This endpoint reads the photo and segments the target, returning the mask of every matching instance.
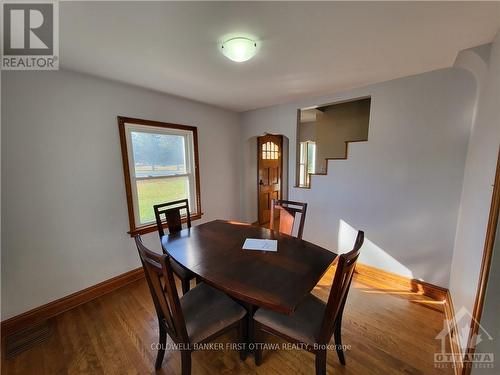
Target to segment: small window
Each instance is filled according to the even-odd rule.
[[[156,231],[156,226],[153,205],[186,198],[190,201],[191,220],[201,218],[201,213],[197,141],[197,127],[171,124],[123,117],[118,117],[118,122],[120,133],[130,227],[130,234],[134,235]]]
[[[279,147],[273,142],[269,141],[263,144],[262,145],[262,159],[271,160],[275,160],[279,159]]]
[[[299,174],[299,186],[304,187],[310,185],[310,174],[316,173],[315,163],[316,161],[316,143],[312,141],[306,141],[304,142],[300,142],[300,151]]]

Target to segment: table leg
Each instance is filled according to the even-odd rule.
[[[254,344],[254,323],[253,316],[257,308],[257,307],[248,303],[245,303],[245,307],[247,310],[247,322],[248,326],[247,337],[247,352],[250,354],[254,353],[252,352],[254,351],[250,349],[250,344]]]

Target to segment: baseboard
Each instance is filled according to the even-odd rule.
[[[384,288],[390,287],[399,288],[405,288],[402,290],[420,293],[438,301],[445,301],[447,297],[448,291],[447,289],[436,285],[419,280],[413,279],[373,267],[365,264],[357,263],[355,271],[359,276],[358,280],[362,281],[364,277],[370,280],[370,284],[379,283]]]
[[[44,305],[8,319],[1,322],[1,337],[3,338],[9,335],[34,326],[46,320],[113,291],[144,277],[144,273],[142,267],[140,267],[85,289]]]
[[[453,354],[454,366],[455,375],[460,375],[463,368],[463,356],[461,348],[459,333],[457,330],[457,326],[455,316],[455,312],[450,292],[448,290],[446,297],[444,307],[444,311],[447,327],[449,333],[448,335],[450,343],[450,349]]]

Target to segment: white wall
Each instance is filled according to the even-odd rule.
[[[198,126],[202,209],[205,214],[200,222],[218,218],[237,219],[239,208],[239,118],[237,114],[207,105],[130,86],[67,71],[52,72],[4,71],[2,75],[2,233],[2,320],[18,314],[135,268],[140,265],[132,240],[127,233],[129,227],[117,121],[116,116],[121,115]],[[149,245],[159,250],[159,241],[156,233],[145,236]]]
[[[478,93],[472,130],[468,148],[456,235],[455,244],[450,280],[450,288],[455,308],[458,312],[463,306],[472,312],[477,288],[484,245],[496,165],[500,141],[500,32],[491,45],[464,51],[458,56],[456,65],[469,70],[474,74],[478,85]],[[469,329],[468,324],[460,334],[462,348],[466,347]]]
[[[369,86],[341,93],[303,100],[244,113],[242,117],[242,194],[241,209],[243,218],[248,221],[256,220],[255,152],[248,145],[248,140],[267,131],[286,135],[290,140],[289,181],[295,181],[296,110],[301,108],[366,96],[372,96],[368,142],[350,144],[348,161],[330,161],[329,176],[313,176],[311,190],[290,188],[290,199],[309,202],[304,238],[334,251],[348,251],[346,237],[353,236],[351,227],[364,229],[368,240],[361,254],[361,262],[404,275],[422,279],[444,287],[448,286],[462,181],[475,94],[475,83],[471,74],[460,69],[449,68]]]

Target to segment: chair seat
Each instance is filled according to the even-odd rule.
[[[188,336],[191,343],[199,343],[210,336],[238,321],[246,315],[246,310],[241,306],[226,295],[204,283],[200,283],[188,292],[180,299],[180,303],[185,320]]]
[[[189,280],[195,277],[194,273],[186,269],[173,259],[170,256],[170,263],[175,274],[180,278],[184,280],[185,279]]]
[[[286,315],[265,309],[258,309],[254,316],[254,320],[272,329],[303,343],[310,344],[317,344],[322,322],[325,312],[326,305],[323,301],[311,294],[297,307],[295,312],[290,315]]]

